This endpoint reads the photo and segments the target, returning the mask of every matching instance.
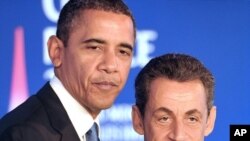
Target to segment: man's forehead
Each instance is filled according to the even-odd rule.
[[[200,101],[206,101],[206,93],[203,84],[198,80],[189,81],[185,82],[180,82],[163,78],[158,78],[151,83],[150,88],[149,97],[152,97],[148,99],[151,99],[161,101],[167,100],[175,102],[184,102],[195,101],[193,102]]]
[[[194,108],[188,108],[184,109],[184,108],[179,109],[177,108],[172,109],[167,107],[159,107],[157,108],[152,111],[152,115],[164,115],[166,114],[172,116],[184,117],[188,116],[193,115],[201,117],[205,117],[206,115],[206,108],[202,109],[200,107]]]

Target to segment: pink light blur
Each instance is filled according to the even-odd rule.
[[[23,102],[28,98],[28,90],[27,79],[26,70],[25,55],[24,31],[22,27],[18,27],[15,29],[14,36],[14,45],[13,64],[12,72],[11,91],[10,96],[9,107],[8,109],[9,111],[13,109],[19,105]]]

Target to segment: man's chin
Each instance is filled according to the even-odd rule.
[[[108,105],[103,105],[101,109],[104,110],[111,108],[113,104],[106,104]]]

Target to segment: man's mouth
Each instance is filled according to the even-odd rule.
[[[98,88],[102,90],[110,90],[116,87],[118,87],[118,84],[115,83],[110,81],[100,81],[98,82],[94,82],[93,84]]]

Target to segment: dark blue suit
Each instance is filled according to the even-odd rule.
[[[49,83],[48,82],[37,94],[32,96],[26,101],[15,109],[3,117],[0,121],[0,141],[35,141],[33,140],[40,141],[78,141],[80,140],[66,112],[64,108],[59,99],[51,87]]]

